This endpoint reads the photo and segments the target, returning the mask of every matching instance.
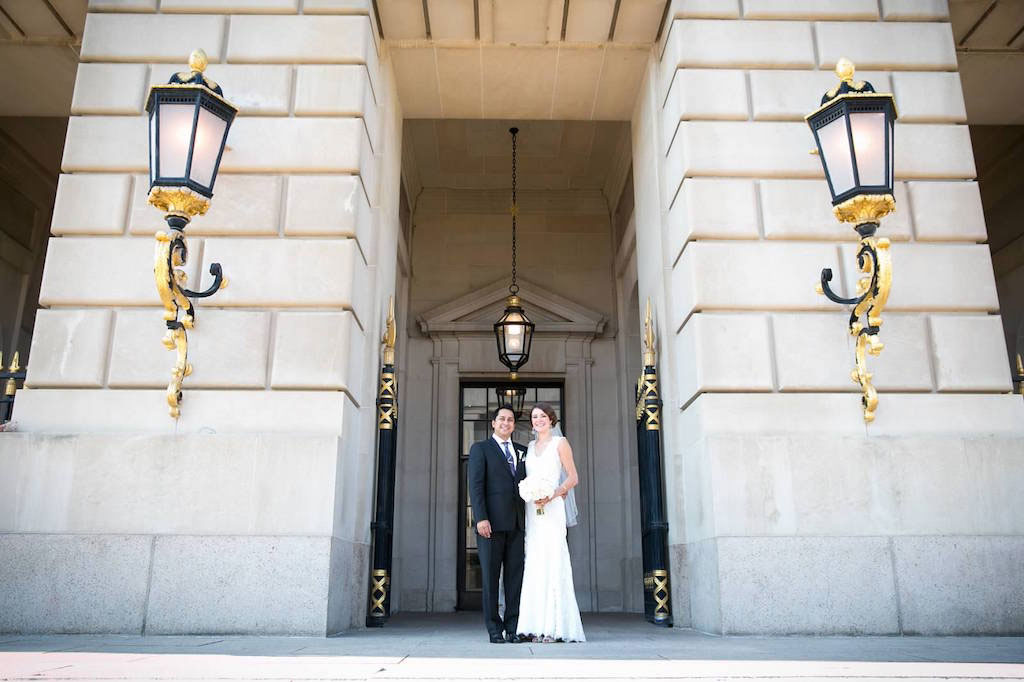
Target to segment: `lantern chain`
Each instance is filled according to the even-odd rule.
[[[518,128],[513,127],[509,129],[512,136],[512,205],[510,210],[512,218],[512,282],[509,288],[510,294],[515,295],[519,292],[519,288],[516,282],[517,276],[516,258],[517,254],[516,232],[518,207],[517,204],[517,174],[516,170],[517,152],[517,138]]]

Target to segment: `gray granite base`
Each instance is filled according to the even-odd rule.
[[[328,537],[278,536],[195,536],[28,534],[7,533],[0,536],[0,633],[62,633],[323,635],[361,626],[365,615],[368,546]]]
[[[925,537],[898,536],[894,537],[736,537],[714,538],[687,545],[692,623],[696,629],[723,634],[814,634],[818,635],[855,634],[1024,634],[1024,584],[1019,567],[1024,566],[1024,538],[1013,536],[971,536]]]

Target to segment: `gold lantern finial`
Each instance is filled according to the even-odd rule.
[[[841,57],[836,63],[835,72],[837,76],[841,81],[852,84],[855,72],[855,65],[851,60],[845,57]]]
[[[189,66],[192,71],[201,73],[204,72],[208,65],[208,57],[204,50],[200,48],[196,48],[190,55],[188,63]]]

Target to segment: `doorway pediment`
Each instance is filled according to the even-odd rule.
[[[508,279],[503,279],[426,312],[417,317],[421,331],[427,335],[442,333],[493,333],[493,323],[502,315],[508,295]],[[528,315],[536,325],[536,334],[569,333],[596,336],[602,334],[607,320],[602,314],[573,302],[531,282],[519,279],[519,296]]]

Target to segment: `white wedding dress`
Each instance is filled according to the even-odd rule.
[[[531,502],[526,503],[525,565],[524,569],[517,634],[572,642],[586,642],[573,585],[572,572],[566,539],[566,516],[564,498],[558,497],[545,506],[543,515],[536,514],[536,506]],[[530,442],[525,462],[527,477],[540,476],[557,485],[562,468],[556,445],[563,438],[553,437],[538,453],[535,440]]]

